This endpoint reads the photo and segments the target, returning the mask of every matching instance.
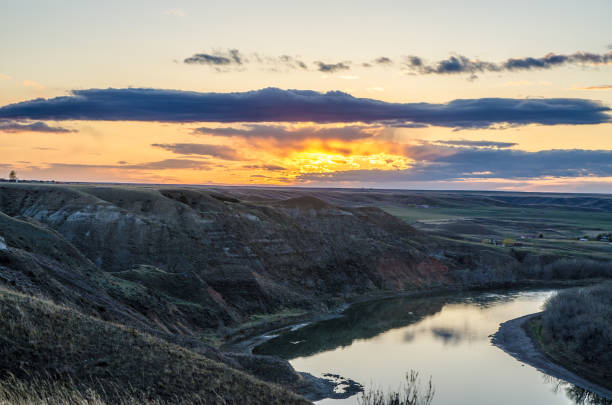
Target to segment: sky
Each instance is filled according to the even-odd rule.
[[[15,170],[20,179],[105,182],[424,189],[498,190],[612,193],[612,4],[609,0],[561,1],[362,1],[256,2],[31,0],[0,1],[0,178]]]

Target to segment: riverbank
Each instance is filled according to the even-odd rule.
[[[492,336],[492,343],[521,362],[525,363],[550,376],[561,379],[592,392],[607,399],[612,399],[612,391],[595,383],[591,382],[562,366],[551,361],[542,351],[538,343],[533,341],[528,335],[525,329],[525,324],[541,315],[541,313],[534,313],[510,320],[500,324],[498,331]]]
[[[312,312],[295,315],[290,315],[280,318],[275,318],[273,322],[265,321],[258,323],[249,323],[247,327],[239,328],[232,334],[226,336],[226,343],[219,348],[224,352],[239,353],[243,355],[252,355],[254,348],[284,333],[296,330],[310,324],[341,317],[343,313],[355,304],[387,300],[397,298],[432,298],[452,294],[464,293],[472,291],[505,292],[544,288],[551,288],[560,289],[594,284],[601,280],[588,279],[586,280],[560,280],[554,281],[532,280],[525,280],[507,285],[498,285],[494,287],[476,286],[445,286],[431,287],[393,293],[371,294],[354,297],[347,303],[331,309],[326,312]],[[325,398],[340,398],[349,396],[348,391],[356,395],[360,390],[361,386],[358,382],[342,377],[334,379],[315,377],[308,373],[296,370],[307,382],[298,392],[310,400],[319,400]],[[339,397],[338,389],[347,388]]]
[[[545,288],[565,288],[585,286],[598,283],[602,279],[585,279],[581,280],[522,280],[512,283],[491,286],[477,285],[453,285],[430,287],[395,292],[368,294],[352,297],[343,304],[324,312],[307,312],[297,315],[289,315],[277,318],[273,321],[264,321],[253,323],[230,330],[223,338],[224,343],[219,347],[221,351],[251,354],[254,347],[268,340],[285,331],[312,323],[335,318],[341,316],[344,311],[355,304],[397,298],[420,298],[433,297],[448,294],[473,291],[500,291]]]

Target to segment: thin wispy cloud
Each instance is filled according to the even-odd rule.
[[[322,62],[320,61],[316,61],[315,64],[317,66],[317,70],[321,72],[328,73],[334,73],[342,71],[350,70],[350,62],[327,63]]]
[[[228,68],[240,66],[248,62],[248,59],[241,54],[237,49],[232,49],[225,51],[216,51],[212,53],[202,53],[196,54],[188,58],[184,59],[184,63],[189,64],[195,64],[211,66],[220,72],[223,71],[228,71]]]
[[[479,73],[492,72],[509,72],[535,70],[543,70],[570,65],[599,65],[612,63],[612,52],[601,54],[582,52],[578,52],[571,54],[558,54],[550,53],[542,57],[530,57],[512,58],[499,62],[493,62],[476,59],[471,59],[462,55],[457,55],[435,62],[428,62],[417,56],[409,56],[405,58],[402,67],[406,72],[426,75],[433,74],[469,74],[474,75]]]
[[[215,128],[203,127],[195,129],[194,133],[202,135],[209,135],[223,137],[241,137],[247,139],[252,139],[256,138],[261,139],[292,140],[294,141],[310,139],[333,140],[349,141],[374,137],[383,129],[379,127],[361,126],[329,127],[317,127],[313,126],[305,127],[293,128],[281,125],[248,124],[241,127],[243,128],[229,127],[219,127]]]
[[[175,8],[171,9],[168,9],[163,11],[162,14],[170,16],[179,17],[185,17],[186,14],[184,10],[180,8]]]
[[[583,87],[580,89],[585,90],[612,90],[612,85],[598,85],[596,86],[589,86]]]
[[[390,58],[386,57],[380,57],[374,60],[375,63],[381,65],[389,65],[393,64],[393,62]]]
[[[50,126],[42,121],[27,123],[12,121],[0,121],[0,132],[11,133],[33,132],[46,133],[67,133],[76,132],[78,131],[60,127]]]
[[[287,71],[296,70],[305,71],[309,70],[307,63],[302,60],[299,56],[293,55],[283,54],[279,56],[272,56],[260,54],[255,52],[247,54],[242,53],[237,49],[229,49],[225,50],[216,50],[209,52],[197,53],[184,59],[183,62],[190,65],[202,65],[211,67],[217,72],[241,72],[246,71],[246,65],[258,65],[261,69],[272,72]]]
[[[305,71],[309,70],[307,65],[300,57],[296,56],[286,55],[282,55],[277,57],[263,56],[259,54],[255,53],[251,54],[252,60],[256,61],[268,70],[271,71],[277,72],[281,70],[300,70]]]
[[[183,159],[164,159],[166,160],[148,162],[136,164],[99,165],[97,164],[80,164],[58,163],[49,163],[45,165],[49,168],[56,169],[66,168],[75,169],[107,169],[130,170],[157,170],[182,169],[203,170],[209,167],[210,163],[201,160]]]
[[[238,160],[242,159],[239,153],[231,147],[224,145],[198,144],[199,143],[174,143],[172,144],[152,144],[151,146],[167,150],[175,154],[190,155],[202,155],[227,160]]]
[[[368,68],[376,66],[390,66],[394,64],[393,60],[391,58],[382,56],[384,57],[379,57],[370,62],[362,62],[360,66]]]
[[[513,126],[534,124],[549,125],[574,125],[610,123],[609,107],[598,101],[576,98],[531,98],[523,99],[501,98],[460,99],[441,104],[429,103],[391,103],[374,99],[353,97],[349,94],[338,91],[323,93],[307,90],[284,90],[273,88],[233,93],[207,93],[173,90],[126,88],[121,89],[101,89],[74,90],[71,95],[47,99],[35,99],[0,107],[0,119],[23,120],[78,120],[180,122],[269,122],[362,123],[394,122],[398,125],[407,124],[428,125],[460,129],[471,128],[488,128],[496,125],[505,124]]]
[[[545,70],[565,66],[595,66],[612,64],[612,52],[598,53],[579,51],[571,54],[563,54],[549,53],[539,57],[513,57],[500,61],[487,61],[458,54],[436,61],[429,61],[422,57],[414,55],[400,57],[397,64],[392,57],[382,56],[361,62],[353,63],[352,61],[328,62],[317,60],[311,63],[315,71],[327,73],[336,73],[350,70],[355,66],[365,68],[382,67],[389,68],[394,66],[400,71],[408,74],[431,75],[469,74],[471,79],[475,79],[477,74],[496,72],[513,72],[537,70]],[[249,60],[243,56],[235,59],[234,55],[241,55],[237,49],[232,49],[225,51],[217,51],[209,53],[198,53],[183,60],[188,64],[199,64],[217,67],[216,71],[231,71],[218,69],[219,66],[239,65],[244,68],[248,63],[265,64],[283,64],[290,70],[308,70],[309,62],[286,55],[276,56],[264,56],[254,52]]]
[[[484,140],[473,141],[469,140],[438,140],[434,143],[441,144],[450,146],[467,147],[471,147],[494,148],[509,148],[518,145],[517,143],[509,142],[504,142]]]
[[[266,164],[259,164],[257,165],[247,165],[241,166],[245,169],[251,169],[249,170],[260,169],[270,171],[283,171],[288,169],[282,166]]]
[[[39,90],[43,90],[45,87],[45,86],[34,81],[30,80],[23,80],[22,83],[23,86],[26,87],[34,88]]]

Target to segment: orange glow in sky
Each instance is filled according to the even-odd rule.
[[[481,1],[466,5],[448,1],[445,7],[382,0],[375,6],[352,2],[296,4],[243,4],[238,16],[231,4],[208,7],[197,1],[186,0],[172,9],[158,2],[107,3],[73,2],[68,6],[39,1],[6,5],[0,18],[0,36],[7,38],[0,64],[0,178],[15,170],[22,179],[69,181],[417,188],[462,188],[612,192],[612,24],[612,2],[595,0],[583,5],[519,0],[510,6]],[[153,102],[131,99],[53,110],[56,97],[67,96],[76,103],[84,101],[72,90],[109,89],[179,90],[191,94],[260,92],[269,87],[277,88],[278,100],[261,99],[244,104],[220,101],[201,104],[202,119],[181,119],[180,105],[191,97]],[[336,100],[322,108],[311,99],[303,112],[283,103],[294,88],[318,100],[327,92]],[[507,100],[561,106],[551,115],[535,106],[526,117],[513,121],[515,107],[506,107]],[[33,109],[13,115],[11,103],[32,103]],[[406,108],[410,119],[386,119],[384,113],[400,114]],[[37,110],[38,98],[47,99],[51,110]],[[371,104],[352,104],[351,97],[373,99]],[[454,109],[462,102],[475,102],[476,107]],[[380,120],[372,110],[384,112]],[[166,118],[166,110],[177,115]]]

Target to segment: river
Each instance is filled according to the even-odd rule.
[[[431,378],[435,391],[433,405],[516,404],[548,405],[589,403],[605,404],[612,403],[599,398],[589,399],[589,393],[563,381],[552,378],[529,366],[521,363],[490,343],[490,336],[497,331],[500,323],[527,314],[540,311],[546,298],[554,294],[555,290],[538,290],[456,294],[424,298],[396,298],[353,305],[338,318],[314,323],[282,334],[255,348],[254,353],[276,355],[289,360],[296,370],[308,372],[316,376],[331,373],[352,379],[364,385],[385,389],[397,389],[409,370],[419,371],[423,384]],[[343,399],[325,399],[316,403],[327,405],[357,404],[358,395]]]

